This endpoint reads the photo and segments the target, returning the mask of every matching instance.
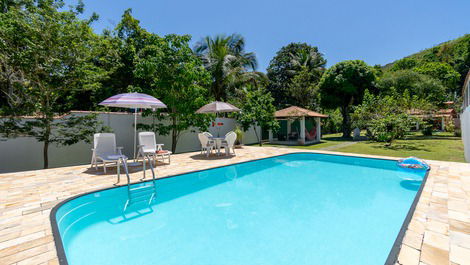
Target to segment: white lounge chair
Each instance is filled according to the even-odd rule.
[[[155,133],[151,132],[140,132],[138,135],[139,144],[138,146],[139,150],[136,158],[142,157],[142,162],[145,163],[145,156],[149,156],[153,158],[154,162],[160,159],[163,163],[167,158],[170,165],[171,161],[171,156],[172,152],[167,150],[163,150],[162,148],[165,144],[157,144],[156,142]]]
[[[103,170],[106,174],[106,163],[116,163],[118,167],[117,166],[118,180],[120,173],[120,161],[127,164],[127,157],[122,154],[122,147],[116,147],[115,134],[111,133],[95,133],[94,136],[94,147],[92,150],[92,158],[91,163],[92,167],[95,166],[96,171],[100,160],[103,164]]]
[[[215,142],[212,140],[210,140],[208,136],[204,133],[199,133],[198,136],[199,140],[201,144],[201,155],[205,150],[206,152],[207,158],[211,152],[216,148]]]
[[[230,150],[234,151],[233,152],[234,155],[235,153],[235,149],[234,147],[237,136],[235,132],[231,131],[232,132],[227,133],[224,140],[222,141],[221,146],[222,147],[224,147],[227,157],[230,153]]]

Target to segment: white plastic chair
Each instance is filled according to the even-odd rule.
[[[205,150],[207,154],[207,158],[213,149],[214,150],[216,146],[214,141],[209,139],[209,137],[204,133],[199,133],[198,136],[199,140],[201,144],[201,155]]]
[[[227,133],[224,140],[222,141],[221,146],[225,148],[225,150],[227,157],[230,153],[230,150],[232,150],[234,155],[235,155],[235,149],[234,147],[237,136],[235,132],[231,131],[232,132]]]
[[[211,133],[207,132],[203,132],[203,134],[205,134],[208,138],[212,138],[213,136]]]
[[[142,157],[143,160],[142,163],[145,163],[145,156],[147,155],[153,158],[154,162],[160,158],[163,163],[167,158],[170,165],[171,161],[171,156],[172,152],[167,150],[163,150],[162,148],[165,144],[157,144],[156,141],[154,132],[140,132],[138,135],[139,144],[138,146],[139,150],[136,158]]]
[[[94,147],[92,150],[92,158],[91,163],[92,167],[95,166],[96,171],[100,160],[103,164],[103,170],[106,174],[106,163],[115,163],[119,166],[117,167],[118,173],[118,179],[120,172],[120,163],[121,159],[126,164],[128,158],[122,154],[123,147],[116,147],[115,134],[111,133],[95,133],[94,136]]]

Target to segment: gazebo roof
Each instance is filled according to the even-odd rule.
[[[329,116],[323,114],[306,109],[296,106],[292,106],[287,108],[279,110],[275,112],[275,117],[278,118],[299,117],[317,117],[326,118]]]

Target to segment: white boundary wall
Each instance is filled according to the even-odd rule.
[[[462,139],[464,146],[465,161],[470,162],[470,106],[469,106],[464,109],[460,116],[461,126]]]
[[[464,147],[464,153],[466,162],[470,162],[470,70],[469,70],[465,80],[462,92],[463,101],[463,105],[462,107],[463,111],[460,116],[461,123],[461,127],[462,139]]]
[[[29,137],[17,137],[19,138],[0,139],[0,173],[42,169],[43,163],[43,143],[37,142],[35,138]],[[134,115],[130,113],[98,113],[98,120],[102,121],[104,125],[110,127],[116,135],[117,145],[124,147],[123,151],[130,159],[133,155],[133,134]],[[90,163],[92,143],[88,144],[84,142],[82,142],[69,146],[57,146],[54,144],[49,145],[49,168],[86,164]],[[186,131],[181,135],[177,145],[176,153],[196,151],[200,150],[200,146],[196,128],[196,132]],[[219,128],[220,136],[224,136],[228,132],[234,130],[236,126],[236,120],[228,118],[217,118],[216,122],[221,122],[225,124]],[[244,144],[252,144],[258,142],[253,127],[244,134],[243,141]],[[164,136],[158,135],[156,137],[157,143],[163,143],[165,149],[171,149],[171,135]],[[152,122],[152,117],[147,117],[143,118],[138,114],[138,123],[144,122],[148,123]],[[216,136],[219,131],[214,127],[209,127],[209,132]],[[261,131],[258,126],[257,131],[261,138]],[[73,113],[76,115],[86,115],[82,113]]]

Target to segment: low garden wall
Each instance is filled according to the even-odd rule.
[[[30,137],[16,137],[18,138],[0,139],[0,173],[30,170],[41,169],[43,164],[43,143],[39,142],[34,138]],[[133,157],[134,115],[131,113],[106,113],[98,112],[98,120],[102,122],[106,126],[110,127],[116,135],[117,145],[124,147],[123,151],[128,157]],[[92,143],[88,144],[84,142],[81,142],[76,144],[68,146],[57,146],[53,144],[49,147],[49,165],[51,168],[65,166],[78,165],[90,163]],[[181,135],[177,146],[176,153],[188,152],[200,150],[200,145],[197,136],[197,132],[186,131]],[[224,123],[219,128],[210,126],[209,131],[214,135],[220,134],[222,136],[236,127],[236,120],[228,118],[217,118],[216,123]],[[257,143],[257,139],[253,128],[244,133],[243,144],[249,144]],[[171,149],[171,136],[156,135],[157,143],[163,143],[166,149]],[[149,117],[142,118],[139,114],[138,119],[138,123],[151,123],[153,118]],[[83,115],[88,114],[81,112],[74,112],[73,115]],[[260,136],[261,134],[259,127],[257,130]]]

